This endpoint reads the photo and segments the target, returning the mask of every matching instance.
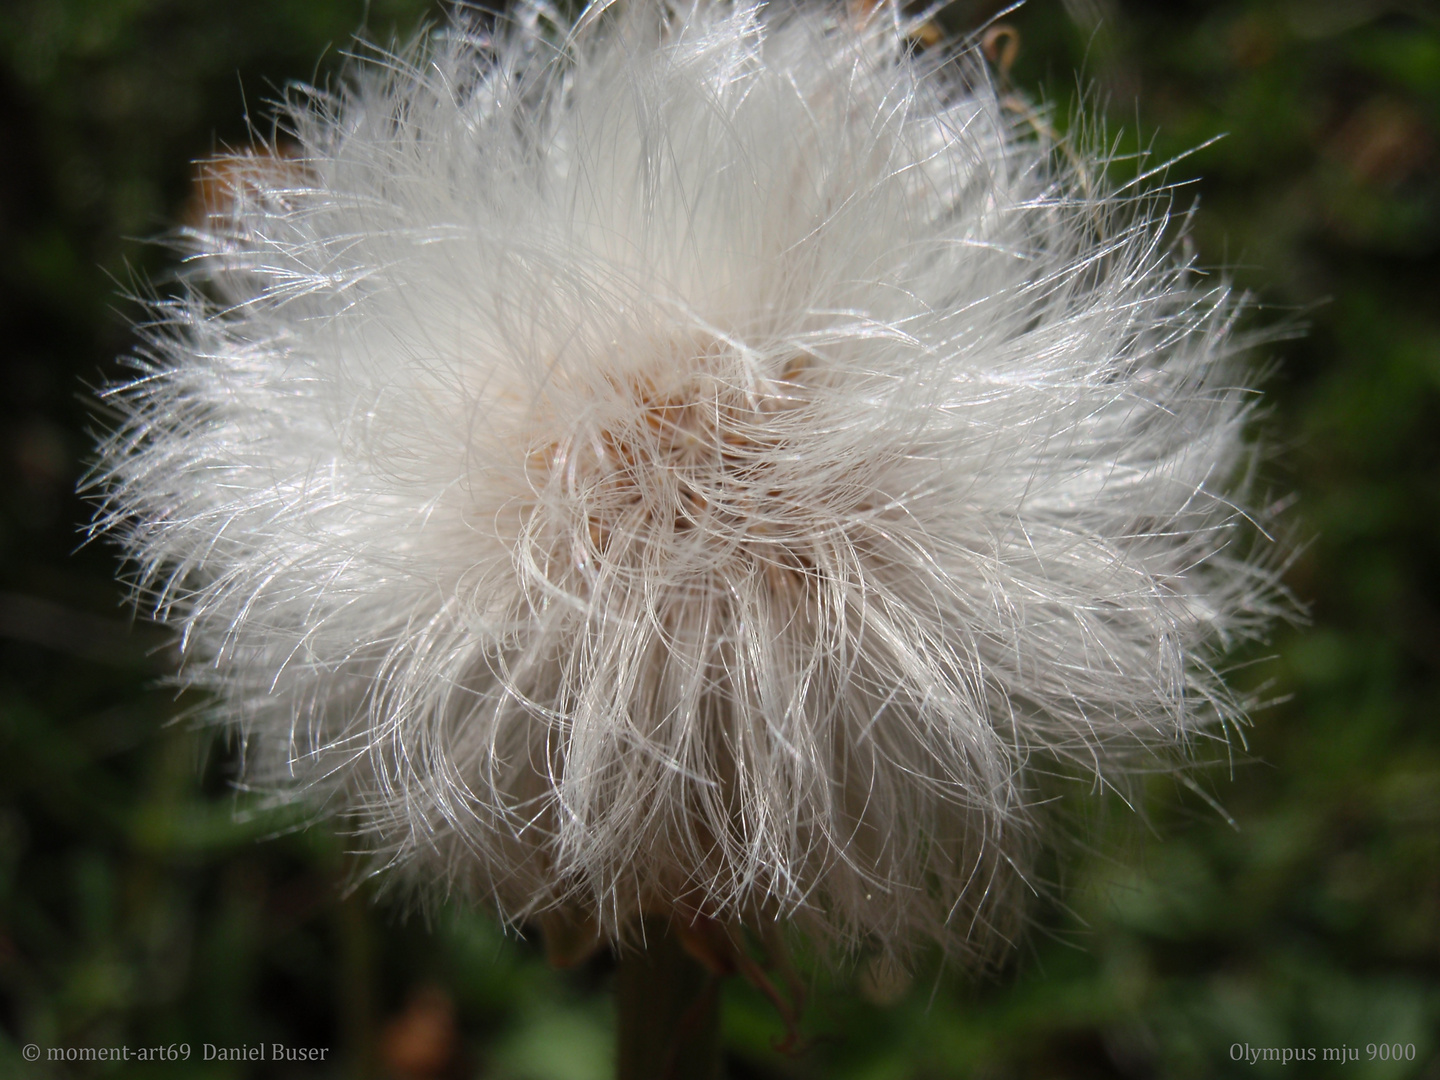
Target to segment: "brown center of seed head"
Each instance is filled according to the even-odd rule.
[[[574,565],[582,571],[665,556],[674,564],[695,561],[697,570],[743,553],[762,562],[771,587],[789,591],[815,569],[814,556],[792,540],[798,533],[797,510],[784,491],[780,473],[796,413],[810,400],[803,379],[809,358],[796,355],[773,373],[703,362],[686,373],[644,373],[608,378],[599,386],[591,413],[573,425],[569,437],[548,443],[529,456],[536,489],[563,496],[562,502],[584,514],[584,529],[573,529]]]

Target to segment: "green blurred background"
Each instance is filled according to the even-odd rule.
[[[1145,814],[1096,813],[1099,840],[1056,861],[1062,899],[1036,902],[1037,926],[999,978],[976,982],[930,969],[909,988],[871,972],[819,978],[805,1022],[810,1048],[790,1058],[770,1049],[780,1021],[743,983],[727,989],[726,1034],[732,1078],[1343,1076],[1440,1078],[1440,169],[1440,15],[1429,5],[1360,0],[1239,0],[1227,3],[1034,0],[1005,19],[1020,33],[1014,83],[1068,116],[1081,85],[1106,115],[1121,151],[1144,147],[1159,161],[1226,134],[1171,169],[1182,208],[1199,199],[1193,235],[1204,264],[1224,267],[1257,298],[1252,327],[1308,323],[1307,335],[1267,346],[1271,490],[1298,494],[1286,517],[1304,547],[1287,580],[1312,613],[1309,625],[1281,629],[1234,677],[1269,701],[1233,755],[1198,773],[1200,795],[1166,778],[1145,791]],[[266,104],[289,80],[326,77],[362,22],[382,41],[441,14],[428,0],[6,0],[0,8],[0,939],[0,1076],[496,1078],[586,1080],[610,1075],[609,959],[564,974],[547,969],[535,943],[505,937],[486,915],[452,909],[421,920],[356,889],[344,839],[250,811],[233,793],[234,747],[175,718],[187,706],[158,682],[173,660],[165,635],[127,618],[108,547],[77,547],[88,510],[74,494],[99,419],[89,389],[118,374],[114,359],[131,345],[122,291],[148,279],[163,291],[172,263],[152,239],[188,213],[196,158],[247,142],[246,113],[265,131]],[[23,1062],[27,1043],[50,1047],[191,1045],[190,1061],[114,1066]],[[263,1042],[329,1048],[325,1064],[236,1065],[202,1061],[202,1046]],[[1232,1060],[1235,1046],[1355,1049],[1359,1061],[1281,1065]],[[1000,5],[960,0],[945,15],[951,26],[975,25]],[[1413,1046],[1413,1060],[1380,1060],[1378,1044]]]

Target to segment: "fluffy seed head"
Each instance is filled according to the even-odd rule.
[[[1013,919],[1043,777],[1072,774],[1110,783],[1239,716],[1210,662],[1265,615],[1266,574],[1234,553],[1247,415],[1225,285],[1195,276],[1166,239],[1165,198],[1106,191],[1100,165],[1055,148],[964,52],[925,53],[893,7],[866,17],[814,3],[703,1],[671,9],[640,1],[567,22],[537,2],[493,30],[460,17],[407,52],[358,64],[341,90],[292,94],[276,144],[215,165],[210,183],[224,194],[189,239],[187,288],[155,306],[134,379],[107,395],[122,418],[100,451],[96,529],[119,538],[133,563],[136,594],[183,635],[186,683],[212,690],[216,715],[244,733],[249,784],[339,811],[402,876],[492,903],[512,921],[566,909],[620,934],[642,910],[798,918],[820,933],[896,951],[924,938],[978,951]]]

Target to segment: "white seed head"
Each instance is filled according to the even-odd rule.
[[[1195,275],[1167,237],[1167,198],[1106,189],[1103,163],[1052,145],[964,50],[917,51],[910,26],[888,6],[867,17],[820,4],[697,2],[665,11],[644,2],[567,21],[535,3],[490,32],[461,18],[405,53],[356,64],[342,90],[292,94],[278,144],[213,166],[224,196],[192,233],[184,295],[154,304],[135,379],[107,393],[122,418],[101,449],[96,526],[124,543],[142,601],[183,635],[186,683],[212,691],[216,716],[243,732],[249,785],[339,812],[402,878],[493,904],[509,920],[576,911],[616,936],[644,912],[679,909],[723,918],[790,917],[831,938],[898,952],[925,938],[974,955],[1013,923],[1045,777],[1070,774],[1109,784],[1240,718],[1212,662],[1268,614],[1269,575],[1238,551],[1249,410],[1226,285]]]

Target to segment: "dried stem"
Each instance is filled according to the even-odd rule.
[[[667,920],[652,917],[644,922],[644,948],[627,948],[620,954],[617,976],[619,1015],[617,1080],[717,1080],[721,1077],[719,1027],[719,976],[707,970],[688,953]]]

